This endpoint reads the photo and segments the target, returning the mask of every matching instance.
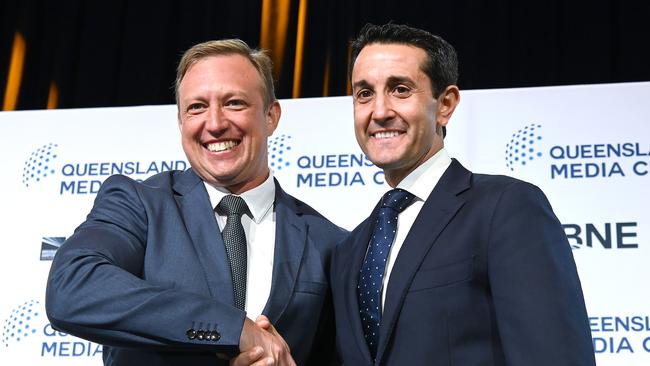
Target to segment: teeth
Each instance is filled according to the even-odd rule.
[[[212,152],[218,152],[227,150],[231,149],[239,144],[238,142],[230,140],[230,141],[219,142],[210,144],[207,145],[207,149],[211,151]]]
[[[378,132],[374,134],[374,137],[377,138],[388,138],[398,136],[400,133],[396,131],[391,131],[389,132]]]

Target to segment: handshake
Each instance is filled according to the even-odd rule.
[[[292,366],[296,365],[291,355],[290,350],[288,345],[274,327],[266,316],[260,314],[254,322],[248,318],[245,319],[240,338],[240,349],[241,353],[230,361],[230,366],[246,366],[250,365],[257,366],[284,365]]]

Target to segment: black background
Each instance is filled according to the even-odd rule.
[[[307,4],[305,43],[299,97],[347,94],[346,67],[349,41],[366,22],[381,23],[392,21],[426,29],[447,39],[460,53],[460,89],[474,89],[639,81],[650,81],[650,1],[600,0],[585,1],[555,0],[534,1],[494,0],[401,1],[371,0],[326,1],[309,0]],[[26,51],[22,80],[16,109],[40,109],[46,107],[50,83],[55,83],[59,91],[58,108],[99,107],[174,103],[172,84],[175,76],[175,68],[182,52],[196,43],[212,39],[237,37],[256,48],[260,43],[262,0],[253,1],[125,0],[70,1],[0,0],[0,101],[4,96],[13,39],[17,31],[25,35]],[[291,0],[284,61],[278,74],[276,91],[279,98],[292,98],[299,0]],[[329,64],[329,79],[324,79],[326,64]]]

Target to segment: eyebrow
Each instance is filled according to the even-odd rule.
[[[353,90],[360,88],[366,88],[370,86],[370,84],[365,80],[361,80],[356,82],[352,84],[353,88]]]
[[[416,83],[410,78],[405,76],[390,76],[387,81],[387,85],[392,86],[398,84],[412,84]]]
[[[386,83],[390,87],[399,84],[414,84],[414,82],[411,78],[404,76],[389,76]],[[361,88],[366,88],[371,87],[371,84],[364,79],[363,79],[353,83],[353,90]]]

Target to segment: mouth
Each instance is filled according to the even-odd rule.
[[[209,143],[204,145],[206,149],[210,151],[211,152],[220,152],[227,151],[232,149],[240,144],[240,141],[232,140],[227,140],[229,141],[224,141]]]
[[[380,139],[385,139],[399,136],[400,135],[404,134],[404,132],[396,131],[379,131],[381,132],[376,132],[369,135],[373,138]]]

